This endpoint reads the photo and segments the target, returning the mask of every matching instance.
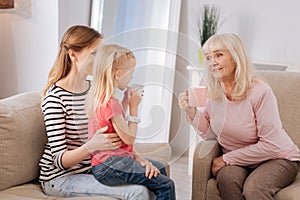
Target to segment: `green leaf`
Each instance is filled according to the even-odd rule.
[[[219,15],[219,8],[214,5],[210,5],[206,4],[205,3],[202,15],[202,24],[199,24],[200,42],[202,47],[207,40],[209,38],[216,33],[218,27]]]

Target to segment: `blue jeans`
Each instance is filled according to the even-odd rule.
[[[103,163],[92,168],[93,173],[95,178],[101,183],[110,186],[117,186],[127,184],[137,184],[146,186],[148,189],[156,194],[157,200],[176,200],[175,191],[175,186],[173,181],[166,176],[166,172],[164,166],[157,162],[151,161],[155,166],[162,171],[157,177],[153,177],[150,179],[145,176],[145,168],[136,162],[135,160],[128,156],[122,157],[115,156],[109,158]]]
[[[42,187],[45,194],[50,196],[63,197],[69,197],[92,196],[106,196],[113,197],[124,200],[149,200],[150,198],[149,190],[146,187],[138,185],[127,185],[115,187],[111,187],[104,185],[100,183],[90,174],[73,174],[75,175],[70,175],[57,178],[50,181],[42,183]],[[150,199],[153,199],[153,193]]]

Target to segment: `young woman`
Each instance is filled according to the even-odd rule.
[[[223,200],[238,200],[242,199],[253,200],[273,199],[274,194],[292,182],[297,174],[299,165],[299,150],[282,127],[277,105],[277,102],[272,90],[266,83],[254,76],[254,69],[249,60],[241,40],[236,34],[223,34],[213,36],[204,44],[203,48],[208,69],[208,77],[207,82],[209,93],[209,98],[204,111],[200,112],[194,107],[189,106],[189,98],[187,92],[181,93],[179,99],[179,105],[186,113],[188,121],[199,131],[203,138],[216,138],[222,149],[223,155],[214,159],[212,165],[212,174],[216,176],[218,189]],[[215,135],[208,135],[208,129],[211,129]]]
[[[104,126],[108,127],[107,133],[116,132],[123,142],[120,148],[113,150],[100,151],[92,153],[92,170],[95,177],[100,183],[111,186],[117,186],[127,184],[138,184],[143,185],[156,194],[157,200],[175,200],[175,187],[173,181],[166,176],[166,171],[162,168],[162,173],[159,169],[157,163],[152,163],[144,159],[133,151],[133,146],[139,121],[138,114],[138,107],[142,97],[137,90],[132,90],[125,94],[125,101],[121,104],[115,96],[116,89],[125,90],[128,84],[133,79],[133,74],[136,64],[136,60],[133,52],[123,47],[116,45],[102,45],[98,50],[95,59],[93,74],[93,80],[91,88],[87,97],[86,106],[86,110],[89,117],[89,138],[93,138],[95,131]],[[128,122],[126,121],[125,114],[127,107],[129,107],[129,113]]]
[[[69,28],[65,33],[60,44],[60,49],[53,67],[48,76],[48,81],[43,93],[43,99],[42,106],[48,139],[44,152],[39,164],[41,169],[39,178],[44,192],[48,195],[60,197],[89,196],[101,195],[115,197],[121,199],[149,199],[149,192],[146,187],[135,185],[116,187],[109,187],[99,183],[95,179],[91,173],[91,165],[89,153],[98,150],[112,150],[120,147],[121,141],[117,134],[113,133],[109,134],[102,134],[106,129],[97,130],[96,134],[91,140],[87,142],[88,134],[88,119],[84,111],[84,104],[87,93],[90,88],[90,82],[86,80],[86,76],[92,72],[92,64],[95,54],[102,39],[102,35],[93,29],[85,26],[76,25]]]

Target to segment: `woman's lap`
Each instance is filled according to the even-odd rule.
[[[282,188],[287,186],[294,180],[296,175],[298,171],[298,163],[294,162],[284,159],[275,159],[273,160],[269,160],[261,164],[255,169],[250,169],[246,167],[234,166],[227,166],[221,169],[218,173],[217,177],[219,190],[224,192],[224,195],[228,195],[228,186],[233,184],[238,185],[237,191],[243,192],[244,197],[247,199],[263,199],[262,196],[266,196],[270,195],[272,196]],[[234,195],[233,193],[229,195]],[[224,187],[224,190],[221,188]]]
[[[48,195],[52,196],[63,197],[88,196],[107,196],[114,197],[122,199],[149,199],[149,192],[147,188],[143,186],[137,185],[130,185],[118,186],[112,187],[106,186],[100,183],[90,174],[76,174],[74,175],[70,175],[58,178],[42,184],[44,192]]]

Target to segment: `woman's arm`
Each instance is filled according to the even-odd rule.
[[[253,99],[254,104],[253,108],[255,115],[257,127],[257,143],[250,145],[244,147],[230,152],[223,155],[223,158],[226,163],[230,165],[240,165],[245,166],[259,163],[263,161],[280,157],[284,155],[284,149],[289,148],[294,146],[288,136],[282,128],[281,120],[279,114],[276,97],[274,95],[270,87],[267,87],[260,90],[255,91],[256,93],[252,92],[256,95]]]
[[[188,91],[183,91],[179,96],[179,103],[178,101],[179,106],[182,110],[186,112],[186,118],[187,122],[191,124],[194,128],[201,136],[201,137],[206,138],[206,134],[208,130],[210,125],[209,121],[209,117],[208,113],[206,109],[202,112],[199,111],[194,107],[189,106],[189,102]],[[208,107],[209,103],[206,107]]]
[[[69,150],[67,146],[67,135],[66,122],[67,124],[66,115],[66,109],[63,102],[59,96],[54,93],[51,93],[46,96],[43,102],[42,107],[48,140],[48,143],[55,166],[61,169],[68,168],[79,163],[90,156],[88,154],[96,150],[109,149],[114,149],[120,146],[121,144],[120,138],[115,133],[111,134],[103,135],[101,128],[98,132],[97,136],[100,142],[97,142],[96,145],[86,145],[86,147],[92,147],[89,152],[84,146],[79,146],[73,150]],[[79,141],[74,142],[74,145],[79,145],[83,142],[79,137]],[[92,144],[89,140],[86,144]]]
[[[122,142],[119,137],[116,133],[109,133],[103,134],[107,129],[109,127],[104,127],[100,129],[99,129],[90,140],[81,146],[73,150],[69,150],[64,152],[62,159],[62,163],[65,168],[68,168],[79,163],[80,162],[84,159],[88,157],[89,155],[95,151],[100,150],[113,150],[119,148],[122,144]]]

